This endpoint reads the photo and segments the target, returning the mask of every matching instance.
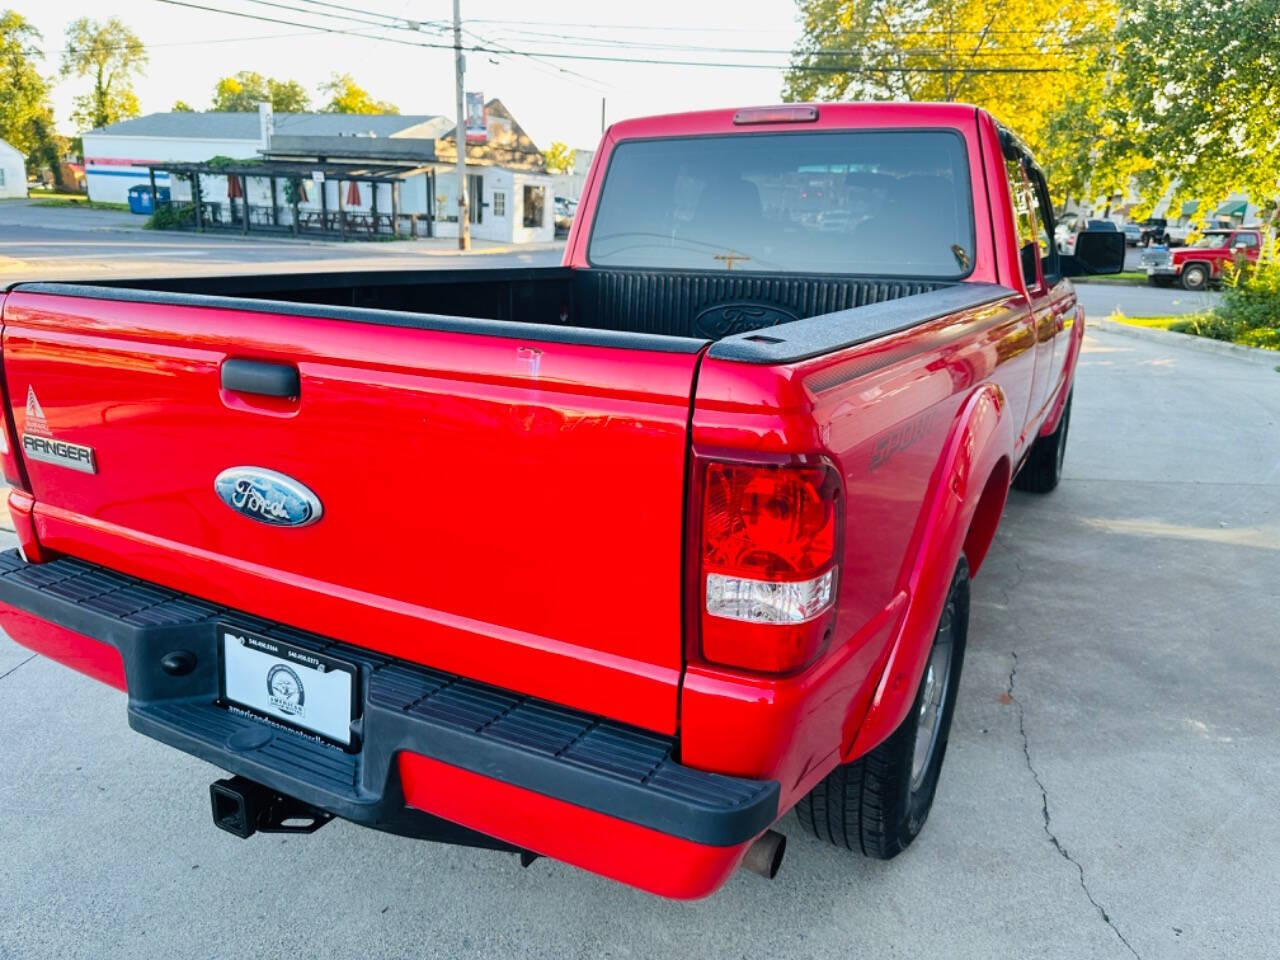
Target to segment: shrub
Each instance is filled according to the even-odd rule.
[[[144,224],[145,229],[174,229],[195,226],[194,203],[164,203],[157,208]]]
[[[1167,327],[1170,331],[1230,342],[1234,342],[1243,331],[1238,324],[1222,317],[1217,312],[1195,315],[1183,320],[1173,322]]]
[[[1280,346],[1280,254],[1275,236],[1268,236],[1264,242],[1257,262],[1253,264],[1242,263],[1227,266],[1224,299],[1215,312],[1216,318],[1227,328],[1234,330],[1233,339],[1259,346]]]

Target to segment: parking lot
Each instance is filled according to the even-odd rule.
[[[917,843],[894,862],[872,862],[823,846],[784,818],[790,846],[781,874],[771,883],[741,872],[718,895],[698,903],[670,903],[545,859],[522,871],[513,856],[426,844],[334,823],[311,837],[235,839],[211,826],[207,787],[220,771],[130,732],[123,696],[0,638],[0,811],[0,956],[27,957],[640,957],[656,955],[826,957],[1274,957],[1280,937],[1280,808],[1274,803],[1280,774],[1276,583],[1280,581],[1280,374],[1268,363],[1207,353],[1182,344],[1093,332],[1081,361],[1064,482],[1048,498],[1012,493],[995,546],[975,585],[970,643],[951,746],[932,816]]]

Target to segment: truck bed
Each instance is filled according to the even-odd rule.
[[[536,268],[310,273],[95,281],[93,287],[67,284],[26,284],[23,290],[135,301],[275,311],[283,302],[294,306],[289,312],[439,329],[445,317],[576,328],[576,335],[550,332],[540,339],[600,342],[583,333],[601,331],[715,341],[730,335],[949,287],[947,282],[897,278],[731,272],[715,273],[546,267]],[[354,314],[351,310],[392,312],[399,318]],[[506,328],[447,327],[510,334]],[[339,308],[340,314],[296,307]]]

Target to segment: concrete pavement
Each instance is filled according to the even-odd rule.
[[[893,863],[877,863],[831,849],[805,835],[790,815],[781,824],[792,842],[782,872],[772,884],[742,873],[714,898],[695,904],[668,903],[547,860],[521,871],[510,856],[413,842],[335,823],[311,837],[234,839],[209,823],[207,785],[219,771],[128,731],[122,696],[0,638],[0,851],[0,957],[218,957],[576,957],[673,956],[1130,958],[1272,958],[1280,938],[1280,810],[1274,802],[1280,782],[1275,585],[1280,578],[1280,375],[1260,364],[1093,332],[1081,363],[1064,483],[1048,498],[1012,493],[995,546],[975,583],[971,640],[954,731],[933,815],[917,843]]]

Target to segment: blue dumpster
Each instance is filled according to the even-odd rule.
[[[149,185],[136,185],[128,190],[128,202],[131,213],[142,215],[149,215],[154,212],[152,201],[151,189]],[[156,200],[160,203],[167,203],[170,198],[169,187],[158,187],[156,191]]]

